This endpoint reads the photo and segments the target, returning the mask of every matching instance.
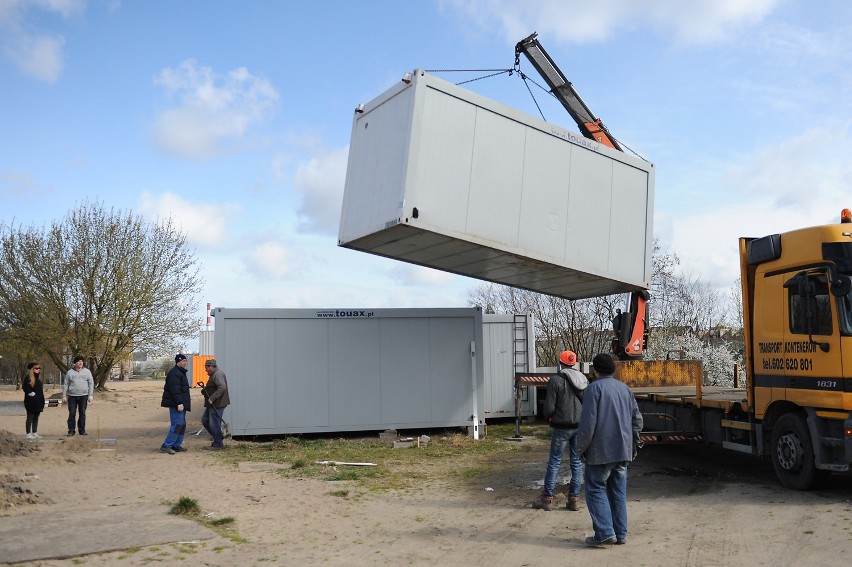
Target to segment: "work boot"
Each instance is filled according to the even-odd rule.
[[[571,511],[579,511],[580,507],[579,506],[579,496],[575,496],[569,495],[566,505],[567,509]]]
[[[542,493],[540,501],[534,503],[533,508],[537,509],[541,509],[547,511],[551,511],[553,503],[553,496],[549,496]]]
[[[589,536],[584,539],[584,543],[589,547],[602,548],[616,544],[617,542],[616,536],[612,536],[603,541],[599,541],[593,536]]]

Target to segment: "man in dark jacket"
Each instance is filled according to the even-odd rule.
[[[595,535],[584,538],[587,545],[596,547],[615,544],[625,544],[627,540],[627,464],[634,459],[634,440],[638,439],[643,426],[643,418],[633,394],[628,386],[614,377],[615,363],[610,354],[602,353],[594,357],[592,364],[593,374],[597,379],[590,384],[584,397],[585,402],[577,435],[578,449],[585,456],[586,470],[586,502],[592,521]]]
[[[225,409],[230,402],[226,376],[223,371],[219,369],[215,359],[210,359],[205,362],[205,370],[209,377],[202,391],[205,399],[205,411],[202,418],[202,425],[212,437],[213,441],[209,449],[214,450],[222,450],[224,437],[222,427]]]
[[[172,455],[178,452],[184,452],[188,450],[183,446],[184,436],[186,428],[186,414],[191,408],[191,399],[189,391],[189,383],[187,377],[187,356],[178,353],[175,357],[175,366],[171,369],[166,377],[161,406],[169,408],[170,420],[170,428],[160,449],[164,453]]]
[[[572,351],[564,351],[559,355],[558,366],[558,373],[550,378],[547,387],[544,413],[552,429],[551,446],[542,495],[539,502],[534,503],[534,507],[548,511],[552,510],[553,498],[559,470],[566,446],[570,446],[570,465],[571,475],[567,505],[568,510],[579,511],[579,495],[583,480],[583,464],[577,451],[576,436],[582,410],[582,395],[589,382],[584,375],[573,368],[577,361],[577,355]]]

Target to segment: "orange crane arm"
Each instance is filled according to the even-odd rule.
[[[551,92],[560,102],[576,122],[581,132],[585,137],[619,151],[623,151],[619,144],[610,134],[600,119],[596,118],[564,75],[537,40],[537,33],[534,33],[516,44],[515,50],[517,63],[519,54],[523,53],[549,86]]]

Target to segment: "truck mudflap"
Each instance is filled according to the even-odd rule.
[[[823,471],[840,472],[849,472],[852,460],[852,436],[847,436],[846,432],[852,431],[852,415],[848,412],[841,412],[826,410],[814,410],[809,408],[807,420],[812,439],[815,440],[813,449],[816,468]]]

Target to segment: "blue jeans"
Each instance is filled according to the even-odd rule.
[[[567,445],[570,447],[570,463],[571,477],[569,487],[569,494],[574,497],[579,495],[583,481],[583,464],[579,457],[577,450],[577,429],[563,429],[553,428],[552,433],[550,453],[544,483],[544,495],[553,496],[562,459]]]
[[[186,428],[186,411],[179,411],[173,407],[169,407],[170,425],[169,431],[164,440],[163,444],[164,446],[173,448],[182,446],[184,440],[184,436]]]
[[[86,433],[86,412],[88,400],[88,396],[72,396],[68,395],[67,400],[69,415],[67,423],[69,433],[73,433],[75,430],[75,417],[79,410],[79,417],[77,420],[77,428],[80,434]]]
[[[600,465],[594,465],[586,464],[586,503],[592,520],[594,531],[594,536],[597,541],[604,541],[614,536],[620,541],[625,541],[627,537],[627,507],[626,503],[627,483],[627,461]]]
[[[202,425],[213,438],[212,446],[217,447],[223,447],[223,435],[221,425],[224,414],[225,408],[213,408],[207,407],[202,417]]]

